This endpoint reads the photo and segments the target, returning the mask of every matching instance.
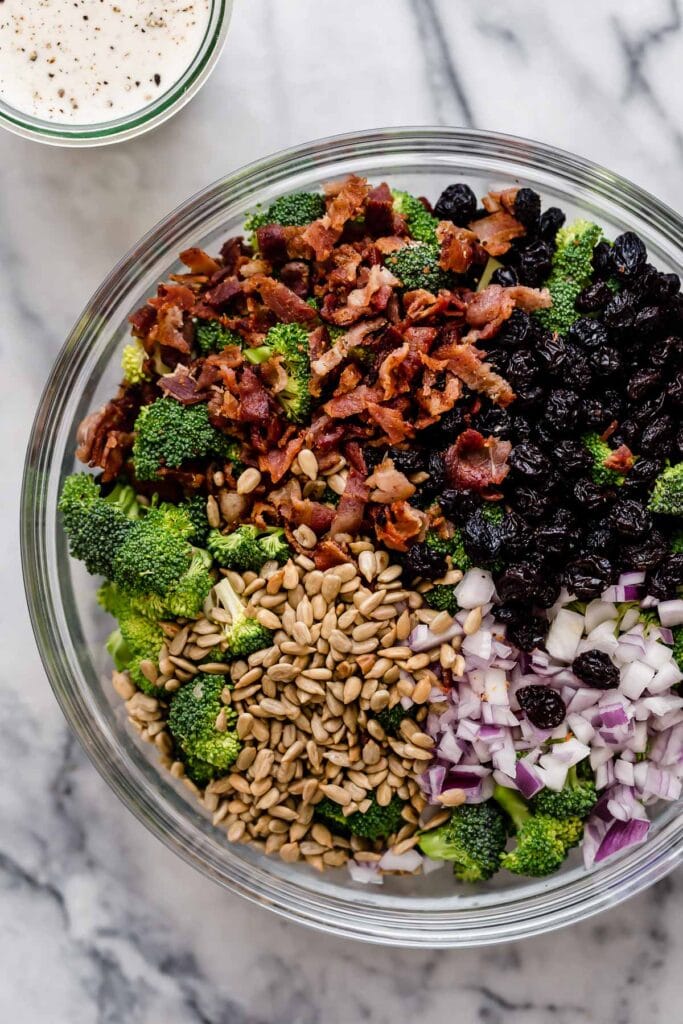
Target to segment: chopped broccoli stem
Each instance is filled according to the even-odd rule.
[[[438,219],[431,214],[420,199],[404,191],[392,190],[394,210],[404,217],[410,236],[417,241],[428,243],[433,245],[437,245],[436,230],[439,223]]]
[[[195,340],[197,348],[202,355],[206,355],[219,352],[230,345],[242,346],[242,340],[239,334],[231,329],[223,326],[219,320],[195,320]]]
[[[683,515],[683,461],[676,464],[666,467],[656,479],[649,504],[650,510],[661,515],[679,516]]]
[[[597,433],[590,433],[583,436],[582,441],[585,447],[593,458],[592,479],[597,485],[615,485],[620,486],[625,482],[625,477],[616,471],[605,466],[605,460],[614,453],[607,443],[601,439]]]
[[[572,224],[559,229],[556,236],[556,248],[552,262],[552,269],[547,283],[552,299],[552,305],[549,309],[539,310],[536,314],[544,326],[554,331],[565,332],[579,317],[575,304],[577,296],[591,281],[593,273],[592,257],[594,248],[603,237],[602,229],[594,223],[584,220],[578,220]]]
[[[439,267],[440,252],[438,246],[421,242],[406,246],[390,254],[385,260],[386,266],[400,281],[404,291],[423,289],[435,293],[444,288],[448,288],[451,281],[450,275]]]
[[[245,607],[227,578],[223,578],[216,584],[214,591],[216,598],[231,617],[231,624],[224,629],[223,638],[226,643],[231,657],[246,657],[258,650],[272,645],[272,632],[261,625],[257,619],[247,616],[245,612]]]
[[[497,871],[506,845],[506,829],[504,816],[498,806],[491,800],[480,804],[466,804],[454,809],[448,822],[440,827],[422,834],[419,844],[421,851],[432,859],[452,861],[455,876],[461,881],[471,883],[489,880]]]
[[[142,407],[135,423],[136,436],[133,447],[133,462],[138,480],[154,480],[158,478],[163,467],[178,468],[189,460],[210,456],[229,456],[230,441],[210,424],[207,405],[203,403],[185,406],[171,398],[159,398],[154,403]]]
[[[136,339],[131,343],[126,345],[122,351],[121,364],[124,380],[126,384],[134,385],[150,379],[150,375],[144,370],[144,364],[148,357],[140,340]]]

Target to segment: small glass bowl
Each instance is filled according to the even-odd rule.
[[[169,847],[212,879],[290,919],[330,932],[385,944],[440,947],[473,946],[543,933],[586,917],[631,896],[671,871],[683,856],[683,818],[680,805],[658,808],[647,842],[587,872],[576,858],[556,875],[541,881],[525,881],[501,874],[481,889],[456,886],[447,867],[424,878],[388,877],[382,887],[354,884],[344,869],[321,876],[304,866],[286,864],[229,842],[183,785],[157,766],[154,747],[140,742],[127,725],[124,706],[111,688],[109,660],[102,643],[112,624],[95,603],[95,583],[69,555],[55,509],[63,476],[74,470],[75,430],[84,415],[108,399],[120,378],[119,353],[128,333],[127,315],[155,291],[156,283],[179,269],[176,253],[193,244],[215,252],[225,238],[240,232],[245,213],[258,202],[268,204],[285,192],[313,188],[351,172],[434,198],[452,180],[468,180],[482,195],[492,186],[519,182],[539,190],[545,206],[556,203],[571,217],[584,216],[600,221],[611,236],[629,228],[641,234],[653,260],[664,271],[680,271],[683,221],[662,203],[625,180],[578,157],[528,141],[464,129],[388,129],[323,140],[282,153],[238,171],[196,195],[162,221],[114,269],[86,307],[59,356],[40,403],[28,451],[22,497],[22,548],[25,583],[34,630],[45,668],[62,709],[100,773],[133,813]]]
[[[182,76],[167,91],[156,98],[154,102],[120,118],[91,124],[73,124],[44,120],[21,111],[0,100],[0,126],[20,136],[50,145],[65,147],[96,147],[132,139],[157,127],[178,112],[201,88],[214,68],[224,46],[230,21],[233,0],[212,0],[208,24],[200,46],[192,61]]]

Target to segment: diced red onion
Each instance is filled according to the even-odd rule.
[[[625,760],[622,757],[614,761],[614,768],[615,780],[626,786],[633,786],[635,781],[634,774],[634,765]]]
[[[465,609],[472,609],[488,603],[495,593],[495,585],[489,572],[479,569],[470,569],[455,589],[455,596],[460,608]]]
[[[420,623],[414,627],[408,638],[407,644],[414,653],[423,653],[434,649],[462,634],[462,629],[460,624],[455,620],[444,632],[437,634],[432,632],[428,625]]]
[[[522,795],[528,800],[532,797],[545,786],[535,766],[530,764],[527,758],[520,758],[516,763],[515,781]]]
[[[377,862],[373,863],[360,863],[353,860],[348,861],[348,871],[353,881],[363,884],[368,884],[383,885],[383,877],[379,869]]]
[[[662,625],[666,627],[670,627],[683,624],[683,600],[679,599],[662,601],[657,604],[657,613]]]
[[[623,704],[619,703],[611,703],[600,708],[599,715],[599,724],[603,727],[607,729],[628,725],[629,717]]]
[[[442,735],[437,750],[437,756],[454,764],[459,763],[463,755],[463,748],[456,737],[452,730],[448,729]]]
[[[421,867],[423,860],[422,856],[416,850],[412,849],[400,854],[393,853],[390,849],[386,851],[378,862],[380,869],[387,871],[414,872]]]
[[[599,863],[614,855],[643,842],[648,834],[650,822],[642,819],[633,819],[626,822],[616,821],[610,826],[601,842],[595,855],[595,863]]]
[[[607,811],[616,819],[622,821],[628,821],[632,819],[636,801],[635,793],[632,787],[624,785],[615,785],[608,790]]]

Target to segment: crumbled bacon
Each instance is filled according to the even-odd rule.
[[[273,261],[286,261],[291,254],[290,248],[294,239],[300,238],[303,230],[299,227],[287,227],[275,224],[270,224],[257,229],[256,233],[259,251],[265,259]]]
[[[398,286],[399,282],[386,267],[376,264],[369,269],[365,283],[350,292],[344,305],[333,309],[327,301],[323,308],[323,317],[336,325],[346,326],[356,322],[363,316],[384,310],[392,294],[393,288]]]
[[[295,323],[307,324],[317,320],[318,313],[293,291],[281,282],[258,273],[249,280],[249,289],[259,293],[265,305],[284,323]]]
[[[131,324],[133,336],[142,339],[146,338],[156,321],[156,314],[154,309],[150,305],[145,305],[137,310],[128,317],[129,323]]]
[[[350,557],[339,544],[331,540],[324,540],[315,547],[313,554],[316,570],[323,571],[350,561]]]
[[[370,501],[388,504],[409,499],[416,491],[415,487],[402,472],[396,469],[393,460],[387,456],[375,469],[366,482],[370,489]]]
[[[221,311],[227,308],[235,297],[241,295],[243,291],[243,282],[236,277],[231,277],[222,281],[204,295],[204,301],[210,306],[217,310]]]
[[[313,249],[317,261],[325,261],[331,254],[335,244],[339,238],[346,223],[359,213],[368,194],[369,188],[365,179],[351,175],[344,181],[333,187],[334,190],[326,189],[327,195],[332,197],[328,203],[325,215],[308,226],[301,235],[302,241]]]
[[[393,205],[393,197],[389,187],[386,183],[382,183],[368,192],[365,210],[365,222],[368,232],[373,236],[389,236],[395,234],[400,224],[400,220],[394,212]]]
[[[607,468],[622,474],[626,474],[632,469],[635,462],[635,457],[627,445],[623,444],[616,449],[603,461],[603,465]]]
[[[379,317],[364,322],[353,327],[338,339],[331,348],[311,360],[311,371],[315,377],[324,378],[343,362],[351,349],[362,345],[366,337],[378,330],[386,324],[385,319]]]
[[[269,474],[273,483],[279,482],[289,470],[296,457],[303,446],[302,438],[296,437],[288,441],[284,448],[274,448],[259,456],[259,469]]]
[[[367,410],[372,419],[378,424],[385,433],[390,443],[395,444],[414,435],[414,429],[399,409],[391,406],[383,405],[370,401],[367,405]]]
[[[433,358],[425,362],[433,370],[449,370],[473,391],[482,392],[493,402],[504,407],[510,404],[515,396],[508,382],[498,374],[482,359],[483,354],[470,344],[450,344],[441,347],[433,352]]]
[[[132,430],[140,405],[140,399],[135,397],[130,391],[121,390],[117,397],[84,418],[78,427],[76,457],[82,462],[92,467],[96,466],[103,469],[102,479],[106,482],[117,478],[132,448],[134,437]]]
[[[380,543],[391,549],[403,552],[408,549],[409,541],[413,540],[419,536],[428,521],[428,517],[404,501],[398,501],[390,505],[375,505],[372,509],[376,535]]]
[[[209,391],[199,389],[198,382],[185,365],[179,363],[172,373],[161,376],[158,383],[165,396],[170,396],[184,405],[196,404],[207,400],[209,396]]]
[[[247,366],[243,372],[238,385],[241,419],[246,422],[258,424],[266,423],[272,413],[271,399],[255,370]]]
[[[469,226],[477,240],[490,256],[496,257],[505,254],[508,250],[512,241],[516,238],[524,236],[526,232],[524,226],[506,211],[501,210],[474,221]]]
[[[363,521],[365,507],[369,496],[368,486],[363,475],[354,468],[351,468],[347,476],[345,488],[338,505],[330,527],[330,535],[333,537],[340,534],[357,534]]]
[[[512,446],[510,442],[494,437],[485,438],[477,430],[467,429],[459,435],[454,445],[447,449],[445,457],[446,468],[451,486],[457,489],[473,491],[497,498],[503,496],[491,490],[493,486],[501,484],[509,472],[507,462]]]
[[[220,264],[203,250],[196,247],[191,247],[181,252],[179,256],[180,260],[188,267],[193,274],[210,276],[221,269]]]
[[[461,274],[466,273],[475,261],[480,261],[480,252],[475,234],[471,231],[457,226],[448,221],[441,221],[436,230],[437,239],[440,245],[440,252],[439,265],[443,270]]]
[[[305,261],[290,261],[281,268],[280,277],[283,283],[301,298],[305,298],[309,295],[310,281],[310,267]]]
[[[322,407],[329,417],[340,419],[344,419],[351,416],[360,414],[369,409],[369,405],[376,401],[381,400],[382,396],[380,389],[370,387],[364,384],[346,394],[333,398]]]

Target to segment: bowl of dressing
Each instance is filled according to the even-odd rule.
[[[184,106],[206,81],[224,46],[233,0],[137,0],[4,0],[0,6],[0,125],[23,137],[58,146],[98,146],[133,138],[161,124]]]

